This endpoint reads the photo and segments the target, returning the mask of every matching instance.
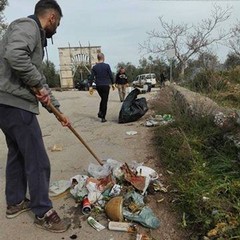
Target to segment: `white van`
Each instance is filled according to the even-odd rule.
[[[134,88],[135,86],[139,86],[141,87],[145,84],[151,84],[152,87],[155,87],[156,83],[156,75],[153,73],[149,73],[145,74],[142,74],[137,76],[135,80],[134,82],[133,80],[133,84]]]

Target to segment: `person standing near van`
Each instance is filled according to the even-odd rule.
[[[106,121],[107,106],[110,88],[110,85],[112,85],[112,89],[115,90],[113,77],[111,69],[109,64],[105,63],[105,57],[103,53],[98,53],[97,56],[98,61],[96,65],[94,65],[91,72],[89,93],[92,94],[93,90],[92,83],[93,85],[93,81],[95,78],[96,88],[96,89],[101,99],[99,107],[98,117],[101,118],[101,122],[106,122],[107,120]]]
[[[120,101],[123,102],[125,98],[126,93],[126,89],[128,85],[128,80],[127,76],[125,72],[125,68],[121,67],[120,68],[116,76],[115,83],[117,85]]]
[[[163,71],[160,75],[160,88],[163,88],[165,85],[166,78],[164,74],[163,75]]]

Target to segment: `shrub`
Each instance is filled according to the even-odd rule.
[[[211,71],[206,71],[204,70],[198,73],[197,73],[193,80],[188,83],[189,88],[194,91],[198,92],[209,93],[217,90],[218,91],[225,89],[226,89],[227,85],[227,81],[225,77],[220,73],[215,72]]]
[[[238,66],[233,69],[228,71],[228,75],[229,81],[233,83],[240,84],[240,66]]]

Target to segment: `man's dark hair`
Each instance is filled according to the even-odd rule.
[[[58,3],[54,0],[40,0],[35,6],[34,14],[38,16],[41,15],[42,15],[47,11],[45,10],[51,9],[53,9],[56,10],[59,14],[61,18],[63,16],[62,11]]]

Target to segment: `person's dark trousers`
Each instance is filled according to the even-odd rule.
[[[101,117],[101,118],[105,119],[105,118],[107,111],[108,95],[109,97],[110,86],[108,85],[100,85],[96,87],[97,90],[99,95],[101,98],[99,109],[99,114]]]
[[[34,214],[38,216],[43,216],[48,210],[52,208],[52,203],[48,196],[50,175],[50,163],[43,142],[41,130],[37,120],[36,115],[30,112],[16,108],[3,105],[0,105],[0,127],[5,135],[8,149],[6,172],[6,188],[5,192],[7,205],[14,205],[20,203],[25,198],[28,184],[31,204],[30,207]]]

